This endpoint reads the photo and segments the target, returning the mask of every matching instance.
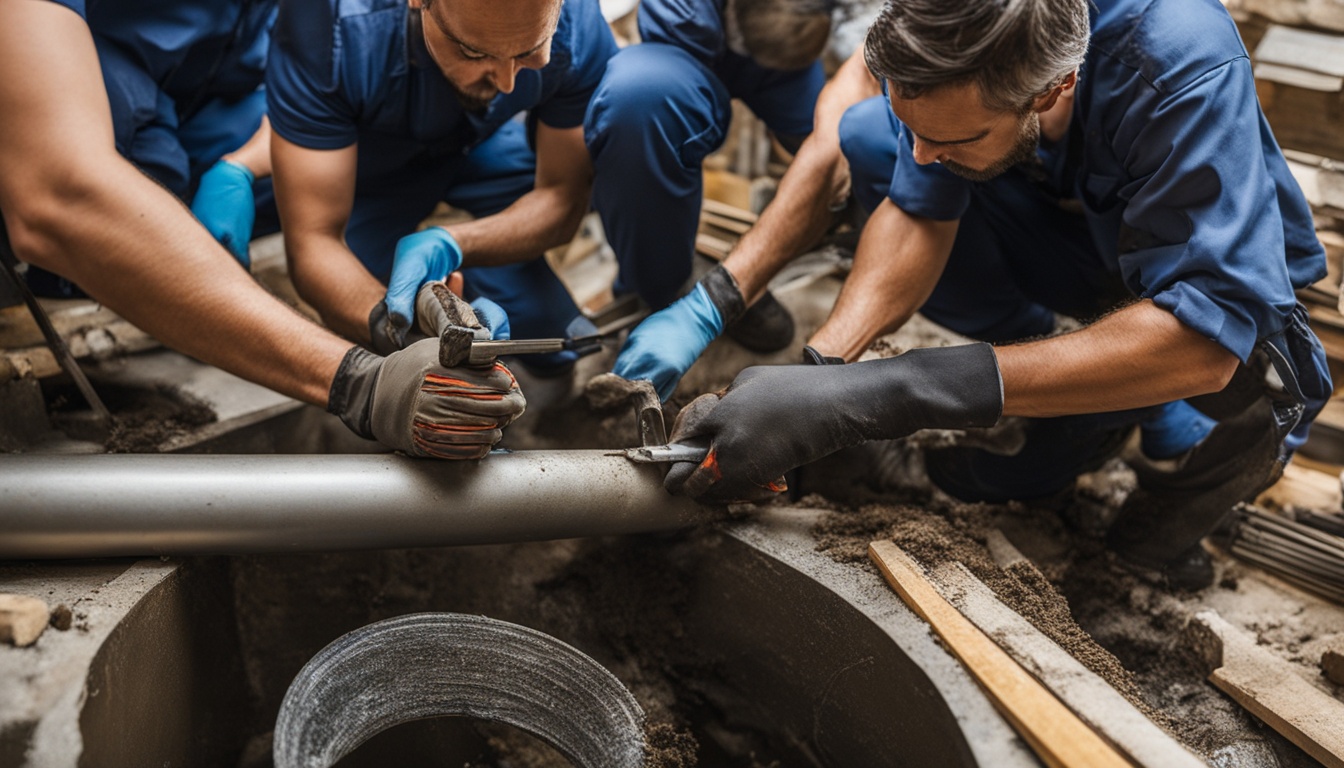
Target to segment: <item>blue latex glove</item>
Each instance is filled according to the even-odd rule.
[[[652,381],[661,399],[665,401],[672,395],[679,380],[714,339],[721,334],[724,326],[722,315],[702,283],[698,283],[689,294],[646,319],[632,331],[616,360],[613,371],[617,375],[629,380],[647,379]]]
[[[469,303],[481,325],[491,332],[491,339],[496,340],[507,340],[511,338],[510,324],[507,312],[499,305],[486,297],[480,297]]]
[[[226,160],[221,160],[203,174],[191,207],[192,212],[205,227],[246,269],[250,269],[249,247],[255,219],[255,202],[253,192],[254,175],[242,165]]]
[[[395,250],[394,262],[385,300],[390,321],[395,328],[408,328],[414,315],[414,308],[417,292],[426,283],[443,280],[462,265],[463,257],[462,250],[453,237],[444,229],[436,226],[405,236],[399,240]]]

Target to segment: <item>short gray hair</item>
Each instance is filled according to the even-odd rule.
[[[913,99],[941,86],[972,82],[978,85],[986,108],[998,111],[1027,111],[1035,98],[1061,84],[1084,60],[1090,35],[1088,0],[887,0],[866,36],[864,55],[868,67],[876,77],[887,80],[898,98]]]

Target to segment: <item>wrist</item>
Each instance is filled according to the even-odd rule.
[[[246,156],[239,153],[232,153],[222,157],[217,164],[228,167],[246,178],[247,183],[250,187],[259,178],[269,174],[262,173],[255,167],[255,163],[250,161]]]
[[[719,264],[703,276],[698,285],[703,288],[708,298],[718,312],[721,323],[717,332],[721,332],[744,314],[746,310],[746,304],[743,294],[731,272]]]
[[[359,346],[354,346],[347,351],[336,372],[328,393],[327,411],[338,416],[346,426],[358,435],[367,439],[376,439],[372,432],[371,417],[373,394],[378,370],[383,362],[383,358]]]

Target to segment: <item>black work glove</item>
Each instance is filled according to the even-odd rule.
[[[1003,405],[1002,383],[993,347],[982,343],[962,346],[913,350],[894,358],[849,364],[752,367],[742,372],[724,394],[700,396],[679,414],[669,442],[708,444],[710,451],[702,463],[674,463],[665,480],[666,489],[704,501],[723,503],[762,499],[762,491],[783,490],[778,478],[791,469],[868,440],[901,438],[924,428],[955,429],[992,426],[999,420]]]
[[[511,372],[500,362],[482,368],[463,367],[447,369],[439,365],[439,339],[425,339],[383,358],[360,347],[353,347],[344,358],[330,389],[328,409],[359,435],[375,440],[413,456],[449,459],[472,459],[484,457],[502,437],[502,429],[523,413],[526,402]]]

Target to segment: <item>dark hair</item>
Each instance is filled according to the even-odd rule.
[[[1087,0],[887,0],[868,32],[864,50],[865,62],[876,77],[887,80],[898,98],[916,98],[938,87],[969,82],[978,84],[986,108],[1001,111],[1022,111],[1028,109],[1035,98],[1061,83],[1083,63],[1090,35]]]

